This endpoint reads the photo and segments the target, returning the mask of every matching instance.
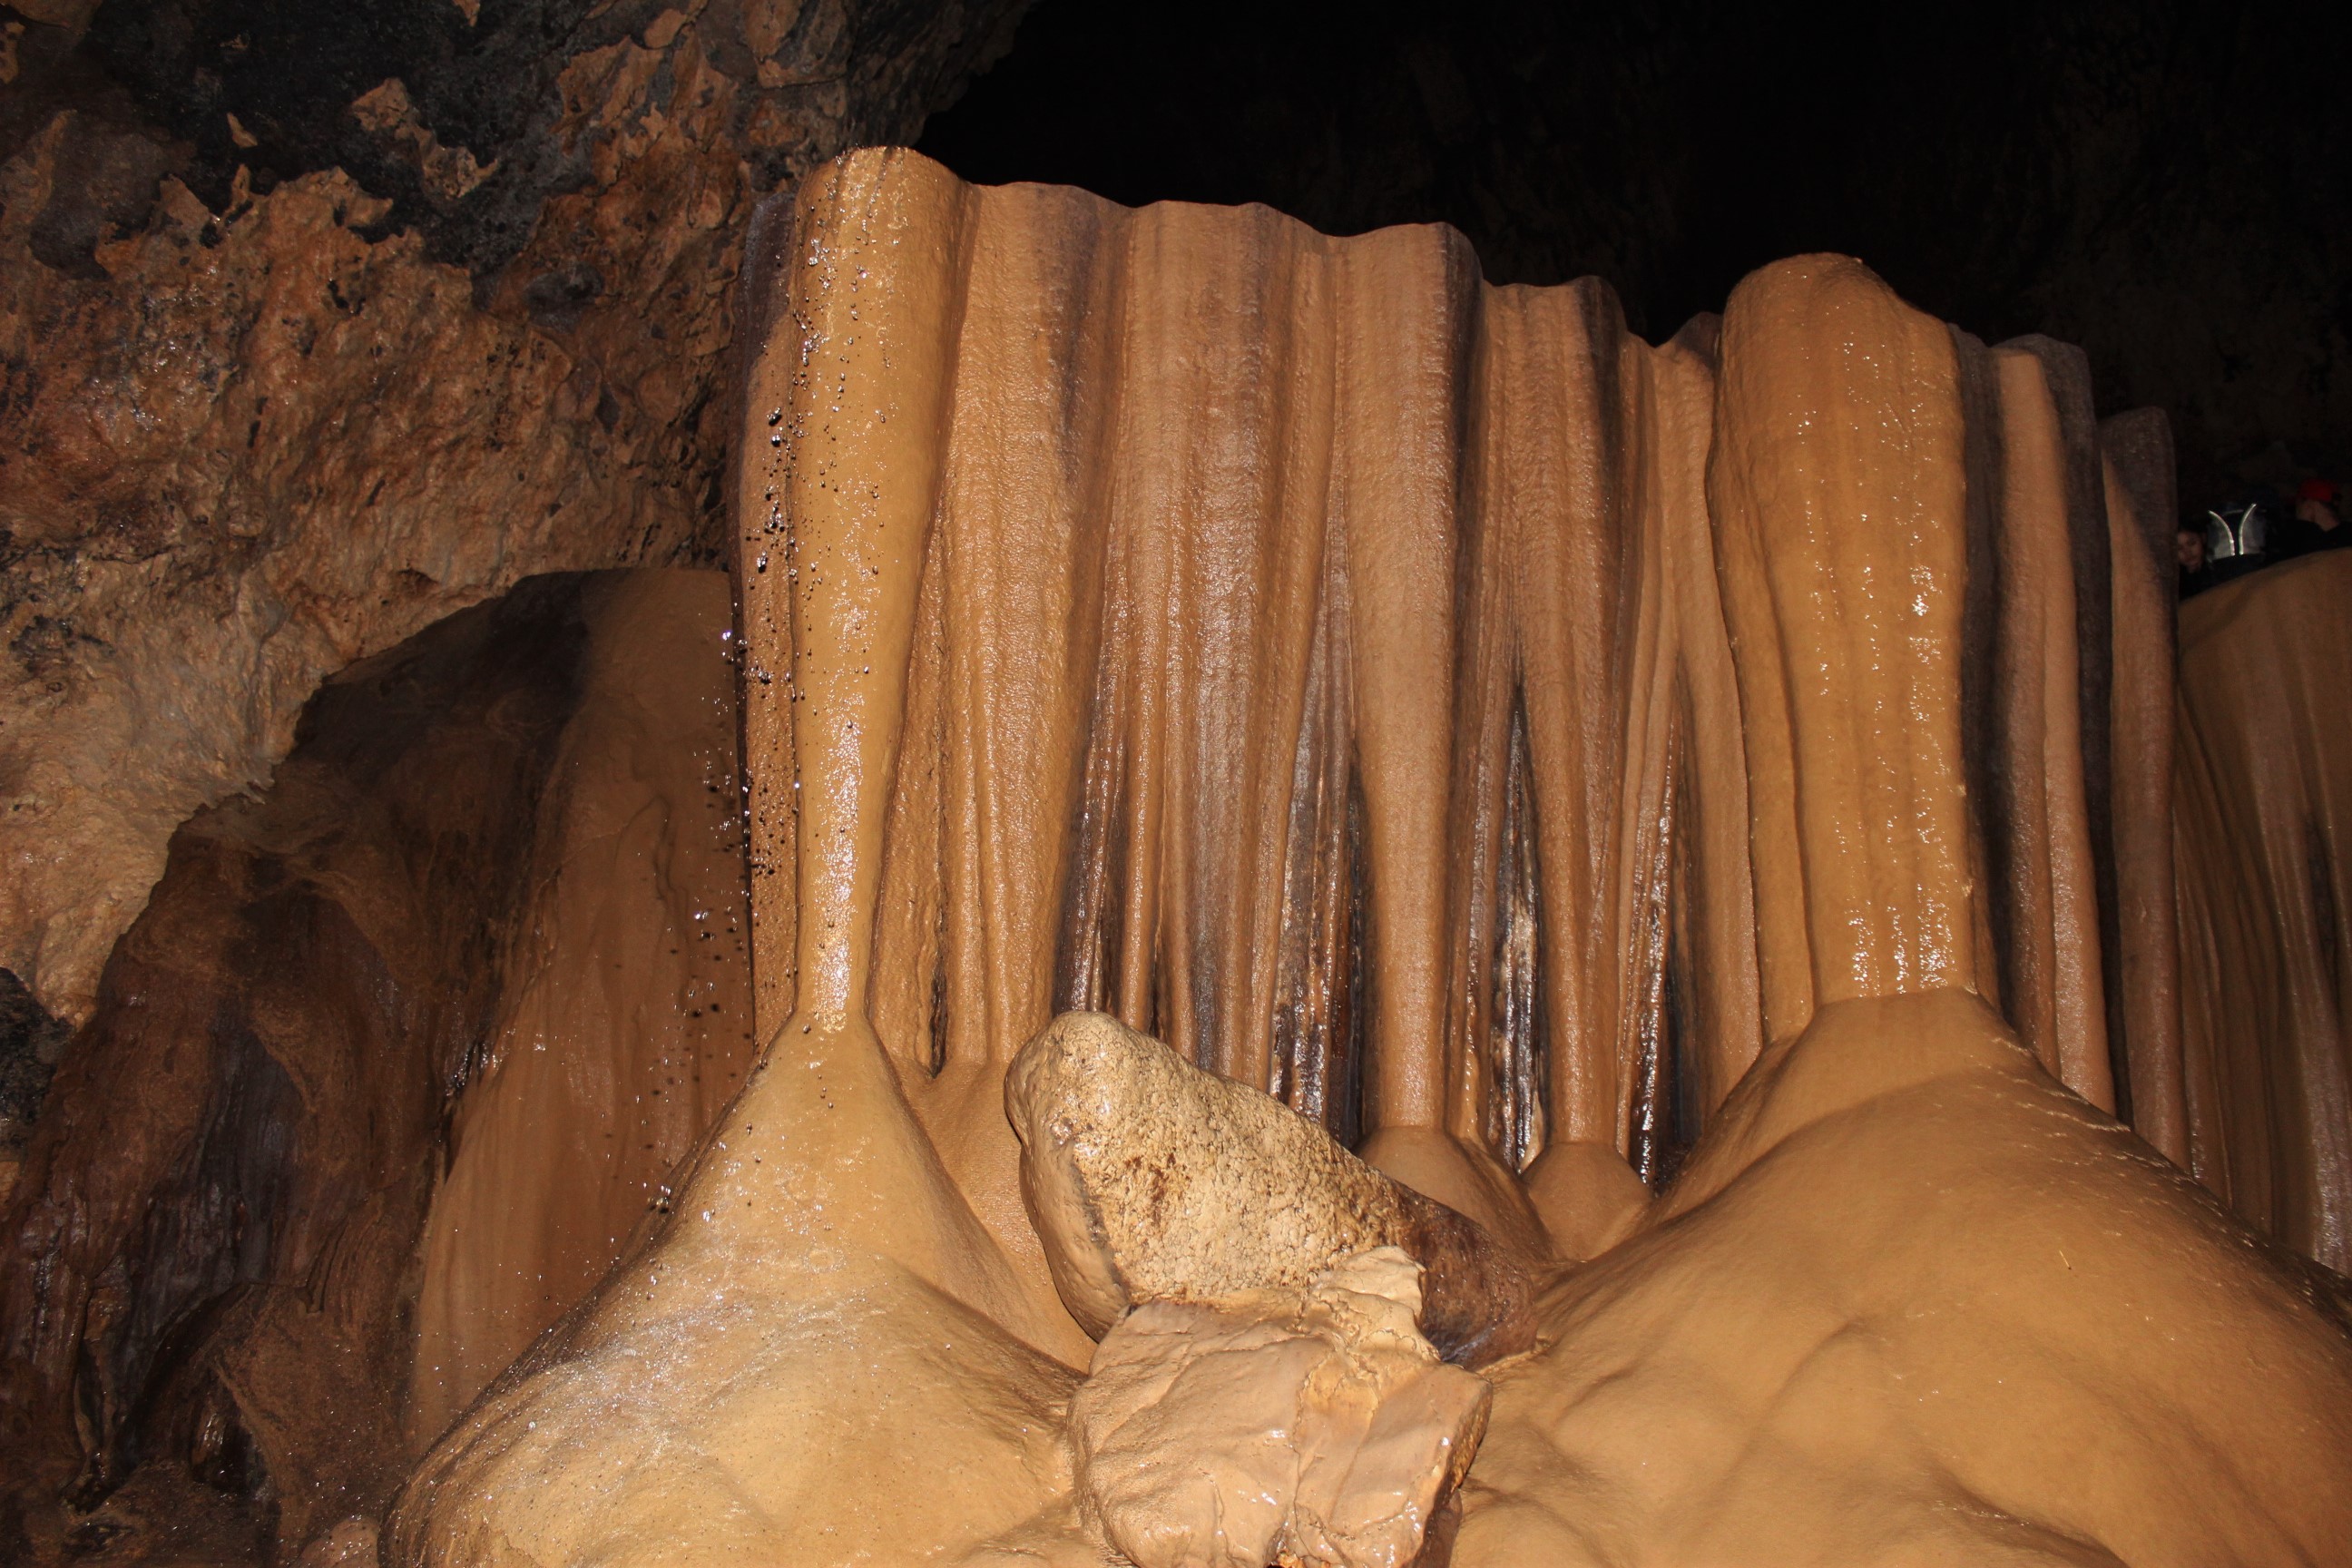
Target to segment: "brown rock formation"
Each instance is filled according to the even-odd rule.
[[[4,1202],[14,1188],[24,1152],[52,1075],[71,1034],[70,1028],[42,1008],[12,973],[0,978],[0,1202]]]
[[[299,708],[323,678],[537,572],[716,561],[723,549],[720,471],[734,414],[722,392],[738,266],[755,201],[860,138],[907,136],[998,43],[1013,6],[977,0],[908,10],[850,0],[515,5],[484,16],[447,0],[383,0],[361,28],[344,5],[241,6],[173,0],[102,12],[69,3],[13,23],[0,121],[0,635],[12,653],[0,685],[1,958],[54,1013],[88,1017],[106,956],[164,868],[166,840],[193,811],[262,784],[290,744]]]
[[[2191,1168],[2252,1224],[2338,1270],[2352,1268],[2352,721],[2344,700],[2352,675],[2352,556],[2333,552],[2269,569],[2192,599],[2180,607],[2179,744],[2172,775],[2178,835],[2188,1147]]]
[[[1789,672],[1794,821],[1785,854],[1820,1003],[1799,1033],[1769,1047],[1638,1236],[1560,1284],[1543,1308],[1553,1346],[1498,1375],[1495,1418],[1467,1498],[1457,1563],[1963,1560],[2024,1563],[2324,1561],[2352,1528],[2352,1308],[2339,1282],[2262,1247],[2184,1176],[2053,1078],[1969,985],[1970,872],[1949,831],[1964,810],[1959,637],[1902,635],[1960,601],[1962,389],[1948,341],[1852,263],[1790,262],[1744,282],[1727,312],[1714,493],[1750,547],[1724,556],[1734,606],[1766,599],[1780,620],[1765,668]],[[1765,594],[1739,592],[1739,579],[1760,567]]]
[[[2118,1030],[2126,1048],[2120,1088],[2134,1130],[2177,1164],[2189,1165],[2187,1101],[2182,1063],[2181,974],[2174,856],[2172,766],[2175,751],[2175,599],[2178,581],[2172,531],[2176,512],[2170,439],[2163,413],[2146,409],[2108,419],[2099,432],[2113,565],[2114,677],[2111,720],[2117,962],[2108,966],[2111,1041]]]
[[[726,584],[716,573],[650,572],[542,578],[339,676],[306,709],[298,743],[267,792],[205,812],[175,836],[168,875],[109,965],[98,1012],[66,1056],[7,1215],[0,1305],[0,1472],[40,1559],[58,1551],[163,1553],[187,1521],[283,1556],[352,1514],[368,1518],[446,1418],[610,1266],[664,1190],[659,1182],[738,1084],[751,1056]]]
[[[771,1053],[681,1185],[667,1227],[445,1438],[405,1492],[386,1541],[393,1562],[1105,1562],[1052,1438],[1086,1351],[1020,1205],[1013,1136],[995,1112],[1014,1047],[1058,1008],[1106,1010],[1192,1059],[1367,1132],[1368,1160],[1527,1250],[1608,1251],[1553,1285],[1535,1353],[1498,1367],[1494,1426],[1468,1481],[1456,1563],[1948,1558],[2018,1562],[2319,1561],[2352,1531],[2352,1318],[2336,1280],[2268,1249],[2113,1119],[2114,1062],[2168,1059],[2111,976],[2165,986],[2173,961],[2144,908],[2163,825],[2110,745],[2152,746],[2165,623],[2115,585],[2149,563],[2106,508],[2147,490],[2134,449],[2100,450],[2074,356],[2035,341],[1989,351],[1905,306],[1857,262],[1815,256],[1769,268],[1664,350],[1625,336],[1599,287],[1494,291],[1442,229],[1328,239],[1259,209],[1119,209],[1070,190],[967,188],[919,158],[878,151],[808,182],[751,321],[769,345],[749,369],[740,514],[758,1013]],[[1654,1206],[1626,1194],[1630,1168],[1663,1180],[1696,1133],[1683,1173]]]
[[[825,194],[788,280],[796,330],[835,349],[823,382],[779,354],[751,371],[743,551],[756,866],[790,864],[790,781],[827,772],[782,733],[830,712],[814,616],[881,634],[870,701],[904,715],[912,746],[882,813],[876,1027],[909,1065],[1004,1058],[1056,1008],[1106,1007],[1199,1061],[1310,1105],[1455,1206],[1523,1236],[1529,1215],[1505,1174],[1557,1144],[1600,1142],[1658,1178],[1758,1050],[1863,980],[1813,975],[1786,869],[1790,800],[1795,695],[1741,687],[1733,642],[1765,636],[1791,608],[1720,600],[1710,560],[1739,546],[1737,455],[1706,475],[1715,332],[1703,321],[1661,350],[1624,335],[1601,287],[1486,289],[1442,229],[1327,240],[1255,209],[1115,208],[1073,191],[965,189],[916,163]],[[1963,674],[1958,731],[1908,739],[1976,759],[1958,817],[1916,821],[1923,853],[1986,863],[1996,896],[1967,910],[1906,911],[1942,932],[1915,985],[1948,973],[2013,991],[2072,1029],[2068,1079],[2098,1100],[2110,1096],[2101,888],[2116,856],[2109,764],[2066,763],[2110,729],[2113,650],[2103,490],[2083,467],[2075,362],[2031,341],[1991,360],[1965,342],[1944,351],[1943,431],[1909,430],[1882,484],[1944,486],[1907,503],[1966,523],[1929,540],[1936,633]],[[1892,637],[1918,592],[1828,563],[1780,590],[1793,605],[1835,589],[1885,621],[1856,647]],[[791,1010],[793,947],[776,900],[762,898],[762,1026]],[[900,484],[857,503],[831,477],[870,450]],[[860,559],[860,595],[814,559],[887,532],[893,553]],[[867,251],[914,232],[934,237],[919,268],[874,269]],[[820,596],[803,607],[799,679],[787,661],[786,583]],[[1044,842],[1019,862],[965,846],[962,827],[1003,821],[983,842]],[[1199,602],[1217,617],[1178,634],[1168,606]],[[980,985],[992,952],[1020,967],[1005,989]],[[2003,546],[2039,530],[2064,545],[2058,558]],[[2165,972],[2136,928],[2114,942]],[[2051,974],[2062,916],[2070,979]],[[1863,480],[1841,504],[1885,508]],[[1909,711],[1890,691],[1877,723]]]

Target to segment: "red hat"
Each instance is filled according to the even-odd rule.
[[[2304,480],[2298,489],[2296,497],[2297,500],[2313,500],[2332,505],[2337,497],[2337,486],[2331,481],[2316,479]]]

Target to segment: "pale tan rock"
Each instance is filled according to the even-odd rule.
[[[1454,1568],[1945,1563],[2180,1568],[2213,1563],[2339,1563],[2352,1531],[2352,1309],[2337,1281],[2262,1246],[2182,1173],[2053,1079],[1977,997],[1946,991],[1826,1005],[1801,1037],[1760,1060],[1652,1222],[1608,1254],[1563,1279],[1540,1304],[1546,1351],[1496,1368],[1493,1418],[1465,1493]]]
[[[803,1032],[796,1024],[709,1142],[662,1235],[491,1390],[426,1458],[387,1522],[388,1563],[727,1564],[753,1560],[807,1566],[949,1560],[1024,1526],[1066,1499],[1070,1476],[1060,1426],[1077,1373],[1023,1341],[1045,1331],[1026,1316],[1017,1284],[939,1167],[869,1031]]]
[[[1154,1300],[1129,1312],[1106,1336],[1070,1410],[1078,1495],[1087,1516],[1137,1568],[1406,1568],[1419,1558],[1426,1531],[1475,1454],[1489,1397],[1483,1380],[1443,1363],[1416,1329],[1421,1268],[1398,1248],[1382,1247],[1342,1261],[1299,1289],[1270,1288],[1184,1302]]]
[[[1261,1092],[1192,1067],[1168,1047],[1100,1014],[1071,1014],[1055,1020],[1017,1056],[1005,1079],[1005,1111],[1023,1144],[1022,1187],[1063,1301],[1084,1327],[1101,1334],[1135,1302],[1209,1300],[1263,1287],[1303,1289],[1348,1258],[1378,1247],[1401,1247],[1429,1272],[1412,1295],[1422,1328],[1450,1359],[1475,1363],[1526,1348],[1526,1310],[1533,1289],[1526,1269],[1479,1226],[1365,1164],[1313,1123]]]

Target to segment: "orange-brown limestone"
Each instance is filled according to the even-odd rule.
[[[1550,1348],[1497,1373],[1495,1416],[1467,1490],[1456,1563],[1935,1561],[2171,1563],[2325,1560],[2352,1528],[2352,1340],[2341,1283],[2265,1253],[2182,1175],[2050,1076],[1971,988],[1968,860],[1944,835],[1964,809],[1957,637],[1892,635],[1909,624],[1956,621],[1964,502],[1957,477],[1961,397],[1946,337],[1853,263],[1810,258],[1765,269],[1741,285],[1727,314],[1715,496],[1754,547],[1724,553],[1727,602],[1773,613],[1769,643],[1734,611],[1743,665],[1784,673],[1795,812],[1758,792],[1759,889],[1767,833],[1780,834],[1817,1001],[1807,1022],[1759,1059],[1672,1188],[1630,1241],[1560,1281],[1543,1309]]]
[[[2121,1082],[2134,1130],[2177,1164],[2190,1167],[2182,1043],[2181,977],[2172,823],[2176,653],[2173,459],[2168,423],[2158,410],[2141,410],[2112,417],[2101,426],[2102,486],[2110,524],[2114,643],[2111,792],[2116,870],[2116,961],[2109,969],[2126,1065]]]
[[[1493,1426],[1466,1485],[1455,1563],[1978,1558],[2012,1562],[2315,1561],[2352,1531],[2352,1344],[2334,1284],[2272,1255],[2106,1114],[2107,941],[2146,940],[2105,907],[2115,849],[2107,770],[2115,661],[2104,486],[2072,374],[2030,342],[1986,355],[1840,257],[1780,263],[1664,350],[1631,340],[1597,287],[1493,291],[1443,230],[1327,239],[1260,209],[1121,208],[1063,189],[970,189],[911,153],[868,151],[808,182],[775,258],[739,479],[762,1066],[683,1180],[666,1228],[474,1407],[413,1479],[385,1538],[392,1562],[1107,1562],[1057,1436],[1088,1351],[1024,1209],[1003,1084],[1015,1048],[1058,1010],[1096,1010],[1342,1129],[1374,1166],[1564,1268],[1539,1309],[1539,1348],[1496,1369]],[[2028,993],[2054,1078],[1999,1012]],[[2004,771],[2016,821],[1971,776]]]
[[[1626,1152],[1660,1120],[1673,1052],[1663,977],[1675,966],[1696,1024],[1679,1046],[1717,1100],[1757,1050],[1744,788],[1729,656],[1709,576],[1703,474],[1711,370],[1700,342],[1653,350],[1626,336],[1604,291],[1482,290],[1457,240],[1433,229],[1332,242],[1256,209],[1155,208],[1130,215],[1073,191],[948,187],[933,200],[961,256],[939,322],[956,387],[939,441],[936,519],[917,582],[902,760],[889,795],[872,1013],[917,1101],[974,1105],[969,1063],[1003,1059],[1059,1008],[1103,1007],[1162,1033],[1188,1056],[1307,1105],[1384,1164],[1511,1237],[1535,1237],[1533,1210],[1508,1174],[1554,1142]],[[789,679],[782,577],[808,569],[792,498],[833,505],[810,461],[834,462],[845,434],[793,411],[794,384],[824,363],[771,353],[751,370],[742,572],[749,646],[755,861],[763,879],[792,858],[792,790],[820,772],[782,745],[776,713],[809,710]],[[793,341],[845,345],[862,316],[834,277],[878,287],[850,216],[784,268]],[[782,900],[761,899],[761,1020],[782,1022],[793,985]],[[947,178],[909,159],[891,177],[908,190]],[[982,1214],[1018,1219],[1014,1205],[981,1195]],[[1463,439],[1494,457],[1465,467]]]
[[[2252,1224],[2338,1270],[2352,1268],[2352,726],[2344,700],[2352,675],[2352,556],[2332,552],[2270,569],[2199,596],[2181,605],[2179,729],[2175,770],[2189,1151],[2195,1172]]]
[[[1794,1037],[1829,1003],[1973,984],[1979,963],[1967,867],[1969,826],[1960,777],[1959,651],[1964,571],[1964,436],[1952,351],[1943,327],[1909,310],[1850,260],[1810,258],[1783,265],[1726,320],[1716,446],[1708,476],[1748,744],[1765,1036],[1775,1043]]]

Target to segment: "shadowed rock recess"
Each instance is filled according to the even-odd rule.
[[[860,152],[809,180],[755,250],[738,521],[760,1068],[686,1171],[657,1231],[432,1448],[386,1522],[392,1563],[1407,1563],[2328,1562],[2352,1532],[2352,1312],[2342,1279],[2261,1240],[2186,1173],[2204,1077],[2263,1083],[2269,1069],[2181,1026],[2171,814],[2173,684],[2161,420],[2093,422],[2081,356],[2038,338],[1990,348],[1907,307],[1856,261],[1806,256],[1763,269],[1663,348],[1625,334],[1605,288],[1491,289],[1449,230],[1324,237],[1262,208],[1119,207],[1066,188],[970,188],[919,156]],[[1465,1294],[1528,1348],[1479,1365],[1486,1406],[1433,1384],[1449,1258],[1492,1259]],[[1414,1238],[1394,1182],[1445,1205],[1443,1247]],[[2326,1166],[2326,1143],[2271,1119],[2279,1160]],[[1323,1487],[1328,1456],[1362,1455],[1363,1493]],[[2191,826],[2180,857],[2237,876]],[[1346,1132],[1360,1163],[1273,1101]]]
[[[97,1006],[47,1090],[0,1247],[0,1542],[32,1561],[275,1561],[354,1518],[369,1531],[415,1450],[612,1266],[646,1215],[669,1201],[661,1179],[740,1084],[752,1060],[725,578],[676,570],[539,577],[336,678],[310,702],[268,792],[202,812],[175,835],[164,877],[107,967]]]

